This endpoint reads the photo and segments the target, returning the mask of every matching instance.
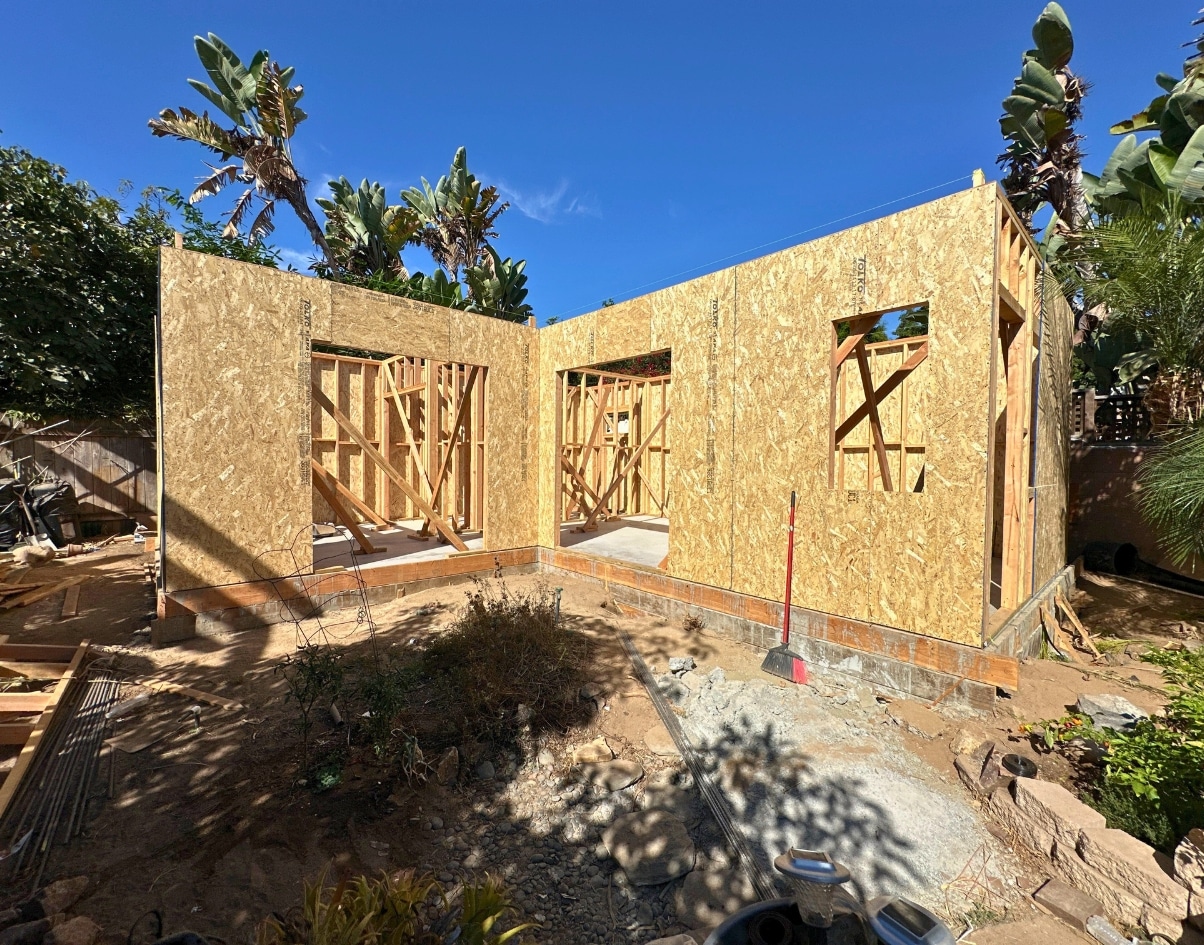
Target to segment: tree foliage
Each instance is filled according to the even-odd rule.
[[[1051,1],[1039,16],[1032,29],[1034,47],[1023,54],[1021,74],[1014,81],[1011,93],[1004,100],[1000,128],[1009,145],[996,161],[1004,170],[1003,188],[1022,219],[1031,228],[1034,215],[1046,204],[1053,209],[1048,250],[1055,253],[1059,239],[1077,231],[1086,214],[1082,184],[1080,137],[1075,128],[1089,86],[1069,68],[1075,47],[1070,23],[1060,4]]]
[[[403,248],[416,240],[421,224],[416,214],[405,205],[388,205],[384,185],[364,179],[355,189],[344,176],[330,182],[331,198],[318,198],[317,203],[326,216],[325,235],[339,274],[368,278],[378,275],[384,278],[406,282],[409,276],[401,256]],[[329,266],[319,265],[319,273],[330,276]]]
[[[198,79],[188,79],[190,85],[235,124],[223,129],[206,111],[199,115],[187,108],[166,109],[148,123],[153,135],[198,143],[219,156],[222,163],[188,197],[192,204],[236,182],[248,185],[230,210],[224,236],[238,236],[258,199],[259,210],[246,228],[248,242],[256,242],[272,231],[277,200],[285,202],[294,210],[328,265],[334,265],[326,239],[307,201],[306,183],[293,162],[290,144],[298,125],[309,116],[297,104],[304,94],[302,85],[291,85],[295,70],[270,60],[268,50],[259,50],[246,65],[216,34],[194,38],[196,52],[214,87]]]
[[[65,170],[16,146],[0,151],[0,408],[32,416],[106,417],[144,422],[153,410],[153,322],[157,301],[157,245],[170,238],[171,230],[145,203],[124,223],[118,201],[99,195],[85,183],[69,181]]]

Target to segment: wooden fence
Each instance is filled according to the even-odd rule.
[[[154,530],[156,511],[156,459],[154,437],[104,424],[71,421],[46,429],[51,423],[25,427],[0,424],[0,478],[16,477],[29,481],[43,471],[52,473],[71,485],[77,498],[79,521],[109,523],[102,531],[118,531],[117,524],[132,519]]]

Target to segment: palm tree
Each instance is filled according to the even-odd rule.
[[[1177,424],[1198,420],[1204,399],[1204,258],[1204,224],[1172,193],[1157,201],[1148,198],[1128,212],[1117,213],[1083,232],[1068,254],[1068,265],[1063,271],[1068,290],[1081,296],[1084,305],[1109,311],[1105,325],[1109,334],[1128,333],[1140,341],[1140,349],[1127,355],[1116,367],[1122,381],[1158,370],[1144,397],[1156,430],[1165,431]]]
[[[332,197],[316,201],[326,215],[325,233],[330,250],[342,274],[366,278],[377,277],[384,280],[408,281],[410,277],[401,257],[401,250],[415,239],[421,224],[416,213],[410,207],[387,204],[385,188],[378,183],[365,180],[355,189],[345,177],[330,182]]]
[[[303,93],[302,85],[289,86],[295,70],[269,61],[269,51],[260,49],[246,66],[220,38],[210,32],[207,38],[195,36],[196,53],[215,87],[190,77],[189,84],[235,124],[230,128],[223,128],[205,112],[200,115],[182,106],[178,111],[166,109],[148,123],[153,134],[197,143],[219,155],[223,166],[211,168],[212,174],[200,183],[188,199],[193,204],[235,182],[249,185],[231,209],[224,235],[237,236],[257,197],[263,203],[247,230],[248,241],[257,242],[272,230],[277,200],[291,205],[329,266],[334,265],[327,241],[308,204],[305,181],[292,160],[290,143],[298,124],[308,116],[298,105]]]
[[[456,152],[448,175],[441,177],[433,188],[424,177],[421,188],[413,187],[403,192],[401,197],[416,214],[421,226],[415,239],[428,249],[437,263],[458,281],[461,270],[489,263],[488,248],[490,239],[497,236],[494,226],[495,221],[510,205],[505,202],[498,204],[499,194],[495,187],[485,187],[467,168],[465,148],[461,147]]]
[[[1019,215],[1031,229],[1034,214],[1047,203],[1054,212],[1046,254],[1056,253],[1066,237],[1075,234],[1088,216],[1082,181],[1080,137],[1075,130],[1089,85],[1068,68],[1075,48],[1069,18],[1058,3],[1050,2],[1039,16],[1032,30],[1035,47],[1023,55],[1021,75],[1015,80],[1011,94],[1003,100],[1004,115],[1000,120],[1001,132],[1010,145],[996,160],[1006,172],[1001,184]]]

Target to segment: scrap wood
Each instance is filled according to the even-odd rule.
[[[142,686],[156,692],[163,691],[178,693],[203,702],[223,708],[242,711],[245,707],[241,703],[218,695],[206,692],[172,682],[147,678],[149,679],[133,680],[138,685]]]
[[[1046,636],[1050,644],[1061,657],[1071,662],[1082,662],[1054,617],[1047,603],[1042,602],[1039,609]]]
[[[68,588],[65,596],[62,610],[60,615],[60,619],[64,619],[78,615],[80,591],[80,586],[77,584]]]
[[[72,577],[52,584],[47,584],[19,596],[11,597],[0,604],[0,609],[10,609],[29,605],[70,587],[88,580],[90,576],[85,575]]]
[[[1088,631],[1081,622],[1069,603],[1060,590],[1055,595],[1056,603],[1073,628],[1083,646],[1096,658],[1100,658],[1101,654]]]

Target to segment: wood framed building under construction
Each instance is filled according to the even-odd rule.
[[[997,187],[991,183],[542,329],[173,249],[163,249],[160,325],[161,618],[183,620],[264,600],[263,581],[288,576],[297,594],[337,594],[342,578],[314,565],[313,522],[341,524],[376,584],[497,569],[507,562],[588,575],[621,587],[769,627],[780,616],[786,498],[799,493],[794,588],[804,636],[946,674],[982,683],[1005,684],[1023,635],[1014,629],[1036,597],[1064,575],[1071,318],[1066,302],[1042,272],[1034,244]],[[646,563],[605,559],[584,539],[635,520],[660,530],[666,553]],[[660,354],[668,370],[634,373],[622,364]],[[383,542],[394,527],[406,542]]]

